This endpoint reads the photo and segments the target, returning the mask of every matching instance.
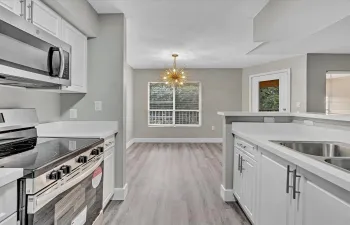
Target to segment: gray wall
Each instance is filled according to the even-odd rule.
[[[327,71],[350,71],[350,54],[308,54],[307,57],[307,111],[310,112],[325,112],[325,107],[326,85],[326,75]]]
[[[307,99],[306,82],[306,55],[285,59],[247,68],[244,68],[242,74],[242,111],[249,111],[249,75],[251,75],[269,72],[279,70],[291,68],[291,111],[296,112],[297,110],[296,103],[299,102],[301,103],[301,107],[299,108],[299,112],[306,112]]]
[[[98,32],[99,27],[98,15],[94,8],[89,4],[87,0],[41,0],[49,6],[59,14],[66,20],[68,21],[89,37],[96,37]]]
[[[113,14],[108,15],[99,15],[99,30],[97,38],[88,40],[88,94],[66,94],[61,96],[61,108],[62,120],[70,120],[69,115],[69,111],[72,107],[78,110],[78,116],[77,120],[108,121],[113,120],[119,122],[119,132],[117,136],[116,159],[116,181],[115,186],[119,188],[123,187],[125,182],[125,176],[123,175],[125,171],[124,162],[125,141],[123,136],[124,126],[124,114],[123,110],[124,92],[124,31],[124,18],[123,14]],[[94,111],[94,101],[103,101],[103,111]]]
[[[49,122],[56,121],[60,119],[60,95],[56,93],[49,93],[40,91],[30,90],[20,88],[16,88],[6,87],[0,86],[0,94],[1,98],[0,103],[0,108],[36,108],[40,122]]]
[[[154,70],[148,69],[142,70],[134,69],[134,137],[137,138],[222,138],[221,118],[217,114],[218,111],[237,111],[241,110],[241,96],[242,92],[241,85],[241,77],[242,69],[188,69],[189,79],[193,81],[200,81],[202,85],[202,126],[197,128],[179,128],[181,127],[160,128],[148,127],[148,82],[156,81],[160,81],[160,75],[163,70]],[[215,130],[212,132],[212,126],[215,126]]]
[[[126,143],[127,143],[133,139],[133,125],[134,127],[133,118],[133,113],[134,115],[133,108],[133,68],[131,68],[128,64],[124,64],[124,85],[125,90],[124,92],[126,96],[125,97],[125,101],[124,106],[126,111],[125,112],[126,122],[125,126],[126,130],[125,137],[126,135]]]

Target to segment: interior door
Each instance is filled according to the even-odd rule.
[[[250,86],[251,102],[250,111],[255,112],[290,112],[290,73],[288,69],[283,71],[279,71],[273,72],[266,74],[254,75],[250,77]]]

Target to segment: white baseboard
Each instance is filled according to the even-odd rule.
[[[234,196],[233,189],[225,189],[222,184],[221,187],[220,193],[221,197],[224,200],[222,201],[229,202],[235,202],[236,200],[236,198]]]
[[[135,140],[134,142],[135,139],[131,139],[130,141],[126,143],[126,149],[128,149],[131,145],[135,143]]]
[[[123,188],[115,188],[114,190],[114,194],[112,200],[125,200],[128,193],[128,185],[127,182]]]
[[[134,138],[133,141],[133,143],[222,143],[222,138]]]

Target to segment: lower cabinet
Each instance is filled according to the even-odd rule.
[[[107,144],[112,142],[105,141],[104,162],[104,170],[103,189],[103,208],[106,206],[111,199],[114,193],[114,181],[115,173],[114,160],[115,156],[114,152],[114,140],[113,138],[113,143],[112,145]],[[105,147],[108,146],[110,147]]]
[[[244,211],[251,221],[255,222],[256,190],[256,162],[247,155],[246,156],[245,152],[235,147],[234,170],[234,188],[233,186],[235,196],[240,203]]]
[[[296,221],[296,225],[346,225],[350,224],[350,193],[340,188],[333,185],[328,182],[305,171],[298,170],[301,176],[299,182],[297,182],[297,191],[301,192],[296,197]]]
[[[259,225],[292,225],[294,222],[293,201],[292,196],[292,171],[296,169],[296,167],[281,159],[271,154],[265,153],[262,149],[260,152],[261,155],[259,163],[259,168],[258,189],[257,193],[258,197],[258,215],[257,220]]]

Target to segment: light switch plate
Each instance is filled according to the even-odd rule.
[[[72,119],[76,119],[77,117],[77,109],[70,109],[70,118]]]
[[[102,101],[95,101],[95,111],[102,111]]]

